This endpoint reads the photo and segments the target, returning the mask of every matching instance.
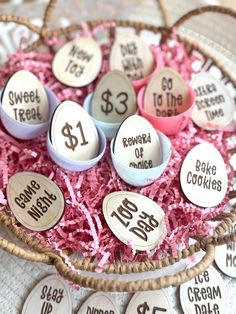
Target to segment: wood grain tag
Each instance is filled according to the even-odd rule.
[[[35,313],[46,314],[72,314],[72,302],[70,294],[68,287],[66,283],[63,279],[56,275],[50,275],[45,278],[38,283],[33,289],[30,293],[25,302],[21,314],[31,314]]]
[[[59,105],[55,111],[52,119],[50,131],[51,139],[52,144],[57,151],[62,155],[70,159],[75,160],[89,160],[93,158],[97,155],[99,146],[99,140],[97,130],[91,118],[85,110],[78,104],[72,101],[64,101]]]
[[[114,301],[111,296],[107,293],[102,292],[99,292],[92,294],[83,304],[77,313],[78,314],[93,314],[97,313],[102,314],[119,314],[119,311]]]
[[[226,166],[222,157],[218,150],[210,143],[201,143],[203,144],[196,145],[187,155],[184,160],[181,168],[180,177],[181,186],[184,193],[187,198],[193,203],[199,206],[204,207],[212,207],[216,206],[221,203],[225,196],[226,195],[228,182]]]
[[[147,251],[154,248],[163,241],[167,233],[164,217],[164,212],[160,207],[160,206],[150,199],[140,194],[126,191],[121,191],[108,194],[103,201],[103,213],[108,226],[118,239],[127,245],[131,241],[134,248],[141,251]]]
[[[166,293],[164,289],[161,290],[137,292],[132,298],[129,303],[127,308],[125,314],[132,314],[137,313],[144,314],[142,313],[159,314],[164,313],[169,314],[173,314],[172,307],[170,300],[167,293]]]
[[[233,278],[236,278],[236,242],[231,242],[230,244],[217,246],[215,249],[216,249],[215,254],[215,261],[220,270],[226,275]],[[236,232],[236,223],[235,223],[229,228],[227,233]]]
[[[119,123],[129,116],[136,113],[137,108],[136,101],[136,97],[135,92],[132,85],[130,81],[124,73],[118,70],[114,70],[109,72],[101,79],[96,87],[92,100],[91,109],[91,113],[94,118],[100,121],[111,123]]]
[[[228,313],[227,309],[229,300],[227,290],[225,286],[224,282],[216,270],[211,266],[209,268],[195,278],[185,283],[180,286],[180,296],[181,306],[183,310],[184,314],[224,314]]]
[[[134,115],[127,118],[121,125],[119,129],[115,138],[114,145],[114,153],[119,161],[125,165],[133,168],[146,169],[153,168],[161,164],[162,160],[162,150],[160,141],[159,136],[156,131],[153,127],[146,119],[138,115]]]
[[[233,121],[235,109],[235,105],[233,99],[230,95],[225,85],[219,80],[215,78],[209,73],[200,73],[195,75],[191,81],[191,85],[195,92],[195,104],[194,109],[192,115],[192,119],[196,125],[204,129],[209,130],[214,130],[221,126],[226,126]]]
[[[43,86],[34,74],[26,70],[22,70],[15,73],[8,81],[3,91],[1,100],[3,109],[9,116],[18,121],[27,124],[39,124],[48,121],[49,107],[47,95]]]
[[[171,68],[166,67],[157,72],[152,78],[149,82],[146,89],[144,97],[144,110],[151,115],[165,117],[174,116],[179,114],[187,110],[189,106],[188,101],[189,90],[187,85],[183,78],[180,75],[180,74]]]
[[[59,188],[55,183],[46,177],[38,173],[30,172],[19,172],[12,176],[9,181],[7,188],[7,198],[9,206],[17,220],[25,227],[34,231],[44,231],[49,229],[56,225],[63,215],[65,206],[65,200],[61,190]]]
[[[155,64],[154,58],[151,52],[144,42],[137,36],[131,33],[127,33],[118,36],[113,45],[111,50],[110,59],[110,69],[112,70],[116,69],[125,72],[129,79],[134,80],[138,80],[143,78],[148,75],[154,70]]]
[[[99,45],[93,38],[81,37],[82,38],[75,39],[69,42],[59,49],[55,56],[53,60],[52,67],[53,73],[58,80],[62,83],[68,86],[75,87],[82,87],[87,85],[91,83],[98,75],[101,67],[102,61],[102,53]]]

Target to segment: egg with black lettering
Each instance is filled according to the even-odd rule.
[[[201,207],[214,207],[218,205],[222,202],[226,195],[228,187],[228,176],[226,166],[223,157],[214,145],[208,142],[204,142],[193,147],[186,156],[182,164],[180,174],[180,181],[183,192],[190,202]]]
[[[125,244],[132,243],[134,249],[141,251],[147,251],[151,250],[160,244],[164,239],[166,237],[167,231],[164,218],[165,214],[161,207],[159,205],[149,198],[137,193],[125,191],[109,193],[103,200],[103,214],[110,229],[119,240]]]
[[[51,180],[45,176],[38,173],[30,172],[18,172],[11,177],[7,186],[7,198],[9,206],[15,217],[22,225],[30,230],[41,232],[42,231],[48,230],[57,224],[60,220],[64,212],[65,204],[64,195],[58,186]]]
[[[162,313],[169,314],[173,314],[173,306],[170,297],[164,288],[160,290],[146,291],[144,291],[135,293],[133,297],[131,299],[126,310],[125,314],[142,313],[148,313],[150,310],[150,314],[158,314]]]
[[[175,70],[171,68],[165,67],[153,75],[152,79],[149,82],[145,91],[143,106],[144,110],[148,113],[154,116],[165,117],[169,117],[178,115],[186,111],[191,105],[189,98],[189,90],[188,86],[185,81],[179,73]]]
[[[114,70],[107,73],[98,83],[94,92],[91,104],[91,114],[94,119],[105,122],[110,123],[120,123],[124,120],[129,116],[135,114],[137,110],[136,97],[134,89],[130,81],[124,73],[118,70]]]
[[[115,301],[110,294],[109,294],[102,292],[96,292],[98,293],[93,293],[82,305],[78,311],[77,314],[99,313],[100,314],[118,314],[120,313],[118,309],[117,308]]]
[[[57,108],[54,113],[51,123],[50,133],[50,137],[52,145],[57,152],[61,155],[71,160],[78,161],[83,161],[90,160],[96,157],[98,153],[99,149],[99,138],[97,129],[94,123],[91,118],[88,114],[80,105],[75,102],[67,100],[61,103]]]
[[[160,140],[159,135],[153,127],[146,119],[138,115],[134,115],[127,118],[121,125],[117,133],[113,143],[113,150],[114,154],[119,161],[123,164],[129,167],[134,168],[143,169],[147,169],[156,167],[162,163],[162,149]]]
[[[42,84],[34,74],[28,71],[24,70],[20,70],[13,75],[8,81],[3,91],[2,90],[1,101],[2,108],[5,113],[13,119],[21,123],[28,124],[41,124],[47,122],[49,118],[49,103],[48,99],[47,94]]]
[[[51,275],[44,278],[40,281],[37,284],[30,293],[27,298],[23,306],[21,314],[31,314],[36,312],[36,308],[38,313],[44,313],[71,314],[72,312],[72,302],[71,297],[68,286],[64,279],[58,275]]]
[[[82,87],[87,85],[91,83],[98,75],[101,68],[102,62],[102,53],[99,45],[93,38],[85,37],[81,37],[73,40],[67,43],[59,49],[54,58],[52,64],[52,70],[55,77],[62,83],[68,86],[75,87]]]
[[[130,33],[126,33],[124,34],[120,34],[116,39],[112,47],[109,61],[111,70],[117,69],[122,71],[126,73],[130,80],[135,81],[139,80],[150,74],[154,70],[155,64],[154,58],[149,48],[137,35]]]

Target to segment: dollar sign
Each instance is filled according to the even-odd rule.
[[[73,150],[73,152],[78,144],[78,140],[77,137],[71,134],[71,131],[73,128],[71,125],[66,122],[64,127],[61,130],[62,134],[66,137],[68,137],[69,143],[66,141],[65,142],[66,147]]]
[[[109,99],[112,95],[111,91],[108,88],[107,90],[103,92],[101,96],[104,101],[106,102],[105,105],[101,105],[101,110],[106,114],[104,115],[108,115],[111,111],[112,113],[113,108],[113,104],[111,103]]]
[[[148,302],[144,302],[144,303],[139,305],[137,308],[137,313],[140,314],[145,314],[148,310],[149,312],[149,307],[147,303]]]

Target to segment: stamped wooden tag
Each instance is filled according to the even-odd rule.
[[[72,303],[70,293],[67,285],[65,281],[60,277],[56,275],[50,275],[45,278],[38,283],[30,293],[25,302],[21,313],[24,314],[40,313],[45,314],[72,314]]]
[[[114,300],[112,298],[109,294],[102,292],[98,292],[93,294],[83,303],[83,304],[77,313],[78,314],[93,314],[97,313],[102,314],[119,314],[119,310],[118,310]]]
[[[152,126],[146,119],[138,115],[134,115],[127,118],[122,124],[119,129],[115,138],[114,145],[113,149],[114,153],[121,163],[132,168],[147,169],[155,167],[161,164],[162,160],[162,150],[160,141],[159,136],[156,131]]]
[[[117,69],[125,72],[128,77],[132,80],[138,80],[143,78],[148,75],[154,70],[155,62],[153,56],[151,52],[144,42],[137,36],[131,33],[127,33],[118,36],[113,45],[111,50],[110,59],[110,69],[112,70]]]
[[[99,140],[97,130],[91,118],[83,108],[78,104],[72,101],[64,101],[59,105],[55,111],[52,119],[50,131],[51,139],[52,144],[57,151],[62,155],[70,159],[75,160],[88,160],[93,158],[97,155],[99,146]]]
[[[174,116],[179,114],[187,110],[189,106],[188,101],[189,90],[187,85],[183,78],[180,75],[180,74],[171,68],[163,68],[152,77],[147,86],[144,97],[144,110],[150,114],[157,116],[165,117]]]
[[[3,91],[1,99],[2,105],[3,110],[11,117],[16,120],[23,123],[30,124],[39,124],[48,121],[49,106],[48,101],[47,95],[42,84],[33,73],[25,70],[22,70],[15,73],[8,81]]]
[[[71,41],[64,45],[56,54],[53,60],[52,69],[53,73],[58,80],[62,83],[68,86],[75,87],[82,87],[87,85],[91,83],[98,75],[101,67],[102,61],[102,55],[101,50],[97,42],[92,38],[88,38],[82,37]]]
[[[227,290],[225,286],[224,282],[216,270],[211,266],[209,268],[195,278],[185,283],[180,286],[180,296],[181,306],[183,310],[184,314],[224,314],[228,313],[227,309],[229,300]]]
[[[226,275],[233,278],[236,278],[236,242],[231,242],[230,244],[217,246],[215,249],[216,249],[215,254],[215,261],[220,270]],[[234,223],[228,230],[229,233],[234,232],[236,232],[236,223]]]
[[[121,191],[108,194],[103,201],[103,213],[108,226],[118,239],[127,245],[131,241],[135,249],[142,251],[147,251],[152,249],[162,242],[166,235],[167,231],[164,219],[164,212],[160,207],[160,206],[150,199],[140,194],[126,191]]]
[[[162,313],[171,314],[173,313],[172,308],[172,306],[168,296],[164,289],[160,290],[154,291],[147,291],[135,293],[135,294],[132,298],[126,310],[125,314],[132,314],[136,313],[140,314],[144,314],[148,313],[153,314],[157,314]]]
[[[234,102],[229,93],[225,85],[219,80],[215,78],[209,73],[199,73],[192,78],[191,85],[195,92],[195,104],[194,109],[192,115],[192,119],[196,125],[204,129],[208,130],[212,130],[216,129],[221,126],[225,126],[231,123],[233,120],[235,108]]]
[[[180,180],[183,192],[188,199],[193,203],[199,206],[204,207],[212,207],[216,206],[221,203],[225,196],[226,195],[228,182],[226,166],[222,157],[218,150],[210,143],[203,143],[194,147],[187,155],[182,165],[180,175]]]
[[[65,204],[64,196],[58,186],[52,181],[46,177],[38,173],[30,172],[19,172],[12,176],[9,181],[7,188],[7,198],[9,206],[17,220],[24,226],[29,229],[35,231],[44,231],[49,229],[56,225],[61,218],[64,212]]]
[[[119,123],[129,116],[135,114],[137,109],[135,92],[132,85],[130,81],[124,73],[118,70],[114,70],[109,72],[101,79],[96,88],[94,94],[92,101],[91,108],[91,113],[94,118],[100,121],[111,123]]]

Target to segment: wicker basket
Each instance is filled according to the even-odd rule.
[[[12,218],[3,210],[0,211],[0,221],[19,239],[29,247],[23,248],[0,237],[0,247],[6,251],[17,256],[31,261],[44,263],[54,265],[59,273],[64,277],[73,282],[81,286],[103,291],[124,291],[133,292],[147,290],[155,290],[173,285],[176,286],[193,278],[204,271],[213,262],[214,258],[215,246],[225,244],[236,240],[236,233],[225,234],[229,227],[236,219],[236,203],[232,208],[231,212],[224,213],[217,217],[219,224],[214,231],[214,236],[200,236],[196,238],[196,243],[188,248],[178,252],[176,259],[170,256],[160,260],[148,260],[141,262],[126,264],[117,262],[117,263],[105,265],[103,271],[104,276],[99,278],[95,272],[96,265],[91,258],[83,259],[77,259],[67,256],[74,269],[68,266],[68,262],[54,251],[44,247],[39,241],[25,234],[19,229],[12,225]],[[46,39],[53,35],[60,36],[60,35],[67,36],[73,32],[81,29],[81,25],[70,25],[69,27],[53,30],[49,29],[49,23],[52,12],[57,1],[51,0],[46,9],[42,27],[40,28],[32,24],[26,19],[14,16],[6,15],[0,16],[0,21],[5,22],[13,22],[24,25],[34,32],[40,37],[25,50],[31,51],[46,43]],[[158,27],[138,22],[125,21],[121,20],[116,21],[116,26],[127,28],[134,28],[137,34],[144,30],[161,34],[161,40],[165,41],[171,33],[173,27],[178,28],[186,21],[190,19],[194,16],[203,14],[207,12],[217,12],[223,15],[228,15],[235,19],[236,13],[232,10],[216,6],[207,6],[191,11],[182,17],[171,27]],[[186,270],[173,275],[163,276],[157,279],[131,280],[132,281],[124,280],[121,275],[135,273],[150,272],[176,263],[182,259],[186,258],[201,250],[205,250],[205,254],[201,261],[194,266]],[[215,66],[220,70],[225,81],[230,81],[236,89],[236,83],[231,76],[220,64],[218,60],[206,53],[206,51],[189,40],[184,39],[179,35],[180,40],[184,42],[186,49],[189,54],[197,53],[202,55],[208,67]],[[159,1],[163,14],[163,20],[167,26],[167,16],[163,1]],[[105,21],[90,21],[88,26],[92,29]],[[229,197],[231,199],[236,198],[236,191],[231,191]],[[115,274],[117,279],[111,279],[104,274]],[[115,29],[113,29],[109,32],[109,36],[114,37]],[[236,152],[232,150],[232,154]]]

